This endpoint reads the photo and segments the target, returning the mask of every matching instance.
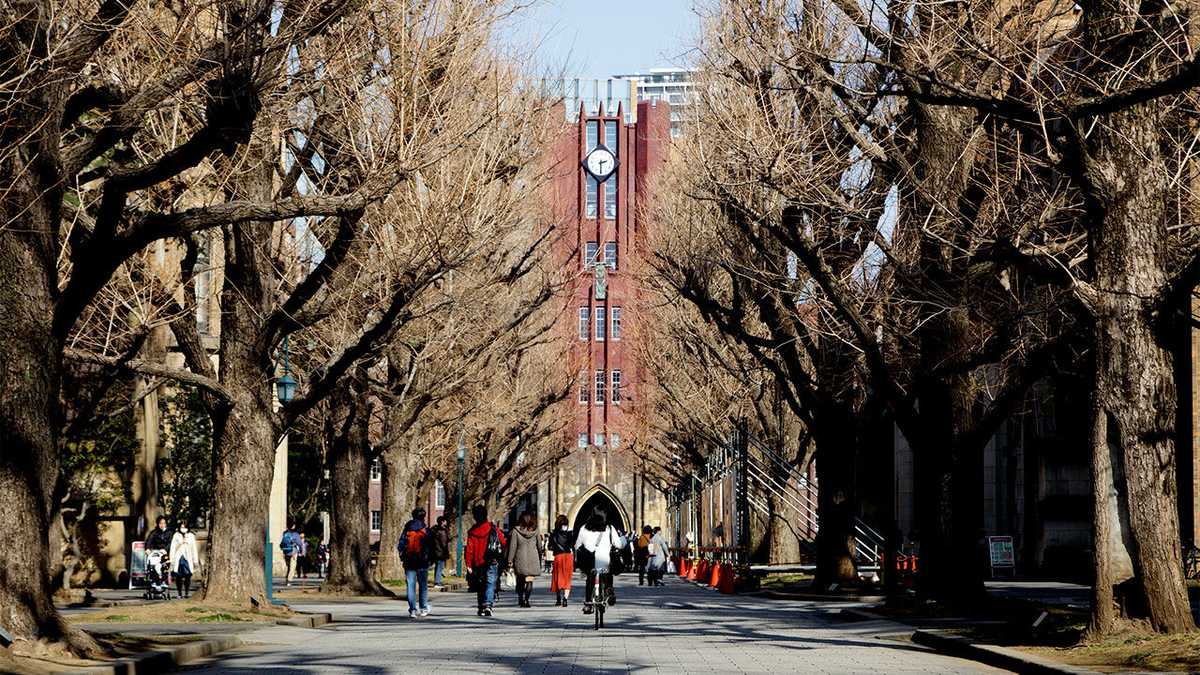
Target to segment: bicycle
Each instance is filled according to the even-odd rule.
[[[604,614],[609,601],[610,594],[612,593],[611,582],[607,582],[608,569],[596,569],[594,573],[592,600],[587,602],[586,606],[591,607],[594,618],[594,629],[598,630],[604,627]]]

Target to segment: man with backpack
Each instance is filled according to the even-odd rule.
[[[432,556],[435,567],[434,574],[434,590],[441,590],[443,573],[450,556],[449,543],[449,534],[446,524],[446,516],[438,516],[435,525],[431,530],[432,538]]]
[[[424,508],[418,507],[412,511],[412,519],[405,526],[398,545],[398,550],[406,572],[407,597],[410,618],[423,617],[428,616],[430,611],[428,603],[428,569],[431,557],[431,548],[432,536],[425,523],[426,512]]]
[[[472,514],[475,524],[469,531],[464,557],[464,561],[477,593],[478,616],[491,616],[496,594],[496,590],[500,561],[504,558],[506,540],[499,528],[489,521],[486,506],[481,503],[472,508]]]
[[[291,579],[296,573],[297,558],[301,547],[300,535],[296,532],[294,522],[289,521],[288,526],[281,539],[280,546],[281,553],[284,555],[286,567],[285,576],[285,585],[290,586]]]

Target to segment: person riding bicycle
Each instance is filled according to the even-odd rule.
[[[592,602],[597,572],[602,574],[601,580],[605,587],[609,589],[608,604],[612,605],[616,603],[615,592],[612,587],[611,554],[614,548],[618,550],[625,548],[627,541],[616,529],[608,524],[606,514],[603,510],[595,509],[577,536],[575,544],[577,567],[587,572],[586,594],[583,612],[588,615],[593,612]]]

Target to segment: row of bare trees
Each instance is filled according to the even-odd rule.
[[[23,645],[43,643],[85,652],[96,648],[88,636],[69,628],[52,606],[50,579],[58,562],[49,541],[66,485],[59,457],[122,372],[139,375],[133,398],[172,380],[199,388],[212,426],[214,481],[206,600],[246,605],[264,599],[264,534],[276,447],[287,432],[301,427],[324,441],[335,494],[336,584],[368,589],[365,485],[371,460],[384,457],[394,511],[421,485],[453,475],[454,441],[461,435],[471,450],[471,498],[511,498],[553,451],[554,422],[548,411],[567,389],[553,378],[558,346],[549,333],[555,279],[543,263],[555,231],[533,207],[547,169],[539,151],[553,126],[541,101],[519,83],[515,63],[495,47],[495,27],[518,5],[504,0],[239,0],[197,3],[34,1],[9,3],[0,11],[0,106],[0,210],[0,355],[0,507],[8,516],[0,530],[0,625]],[[274,391],[285,355],[299,391],[281,406]],[[146,340],[155,331],[169,331],[174,357]],[[398,535],[393,513],[385,537]]]
[[[660,193],[654,277],[687,331],[717,331],[728,341],[683,336],[693,361],[718,364],[753,402],[756,383],[768,378],[815,443],[822,509],[820,572],[827,580],[853,576],[851,521],[836,516],[827,494],[855,495],[854,457],[866,451],[864,420],[885,409],[914,451],[922,590],[951,604],[972,603],[983,591],[981,566],[968,562],[980,546],[982,451],[1005,421],[1021,411],[1033,384],[1059,371],[1092,371],[1091,394],[1096,557],[1093,634],[1115,631],[1119,608],[1169,633],[1193,628],[1182,571],[1176,488],[1176,365],[1188,355],[1171,351],[1177,335],[1191,325],[1190,299],[1200,271],[1196,105],[1200,73],[1197,4],[1110,2],[857,3],[850,0],[723,0],[714,8],[697,54],[700,75],[691,130]],[[1130,593],[1122,603],[1113,602],[1118,583]],[[661,394],[671,402],[676,376]]]

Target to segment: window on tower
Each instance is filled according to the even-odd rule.
[[[591,241],[585,243],[584,260],[584,269],[592,269],[597,261],[597,257],[599,253],[599,246],[597,242]]]
[[[599,184],[595,178],[589,174],[585,174],[586,189],[585,202],[585,217],[593,219],[597,217]]]
[[[605,242],[604,247],[604,261],[607,268],[614,271],[617,267],[618,250],[616,242]]]
[[[586,377],[586,371],[582,370],[579,373],[579,381],[578,402],[581,404],[585,404],[589,402],[590,383],[588,381]]]
[[[614,120],[605,121],[605,135],[604,142],[607,148],[612,152],[614,156],[618,156],[619,145],[618,126],[618,122]]]
[[[614,219],[617,217],[617,174],[613,173],[604,183],[605,189],[605,206],[604,208],[605,218]]]
[[[599,143],[599,122],[595,120],[586,122],[586,142],[585,155],[595,148],[596,148]]]
[[[597,307],[595,310],[595,341],[604,341],[606,338],[605,307]]]
[[[589,333],[590,329],[589,325],[590,311],[588,307],[581,307],[579,310],[579,339],[586,342],[589,338]]]
[[[611,307],[611,317],[608,329],[609,331],[609,339],[614,340],[620,340],[621,326],[621,307]]]
[[[587,433],[583,432],[578,434],[578,439],[577,443],[579,448],[588,448],[588,441],[589,437]]]
[[[595,373],[595,404],[599,406],[604,405],[606,398],[606,375],[604,370],[597,370]]]
[[[613,404],[619,405],[621,401],[621,370],[613,370],[611,373],[611,400]]]

